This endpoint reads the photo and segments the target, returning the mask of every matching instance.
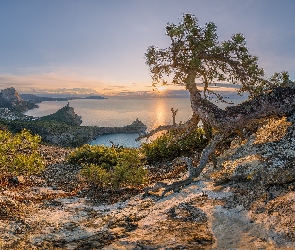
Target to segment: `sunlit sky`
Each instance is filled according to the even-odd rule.
[[[241,33],[245,35],[251,53],[258,56],[260,64],[269,76],[276,71],[288,70],[291,76],[291,80],[295,80],[295,23],[294,19],[295,1],[291,0],[24,0],[1,0],[0,5],[0,89],[13,86],[21,93],[55,93],[59,92],[96,93],[104,95],[125,94],[136,92],[144,93],[152,90],[149,72],[144,58],[144,54],[149,45],[156,45],[163,48],[169,46],[169,40],[165,35],[164,26],[168,23],[178,23],[179,19],[183,13],[192,13],[198,18],[201,25],[211,21],[216,23],[220,40],[229,39],[233,33]]]

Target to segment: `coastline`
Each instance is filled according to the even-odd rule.
[[[43,142],[52,145],[64,147],[78,147],[84,144],[88,144],[99,136],[107,134],[126,133],[136,133],[140,134],[146,132],[147,126],[138,119],[137,119],[128,125],[119,127],[109,127],[87,126],[80,126],[82,119],[75,113],[74,108],[70,107],[68,102],[68,104],[54,113],[40,118],[35,118],[28,116],[11,112],[7,112],[7,116],[0,117],[0,123],[12,132],[15,133],[19,132],[24,129],[30,130],[33,134],[37,134],[41,136]]]

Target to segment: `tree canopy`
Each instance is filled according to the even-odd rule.
[[[190,14],[184,14],[179,24],[166,24],[166,35],[170,37],[171,42],[169,47],[160,49],[155,46],[150,46],[145,54],[146,62],[149,67],[154,86],[167,83],[167,79],[172,79],[172,83],[184,85],[190,94],[190,99],[193,115],[191,119],[184,124],[178,125],[162,126],[152,131],[148,135],[167,129],[183,129],[183,134],[173,139],[174,141],[189,135],[198,124],[201,119],[206,133],[206,127],[213,128],[214,132],[212,136],[208,137],[209,141],[208,145],[204,148],[197,168],[193,168],[190,160],[185,160],[189,166],[189,178],[182,182],[173,184],[173,186],[187,184],[201,173],[207,163],[209,155],[214,154],[217,144],[233,133],[241,134],[243,129],[260,119],[272,116],[283,116],[293,114],[295,110],[295,87],[294,82],[290,81],[288,72],[275,73],[270,79],[266,78],[264,71],[258,64],[258,58],[250,54],[246,44],[246,38],[241,34],[234,34],[229,41],[218,42],[217,27],[212,21],[200,27],[197,17]],[[224,111],[210,101],[210,96],[215,95],[219,100],[224,101],[223,97],[211,87],[220,83],[230,83],[238,86],[238,93],[248,92],[250,99],[240,105],[229,107]],[[202,84],[200,90],[197,82]]]
[[[146,62],[149,67],[154,86],[158,84],[165,84],[167,75],[173,77],[172,83],[185,85],[190,92],[194,92],[196,88],[195,80],[201,83],[203,88],[204,97],[207,98],[214,94],[219,99],[224,101],[223,97],[208,87],[211,85],[215,85],[222,82],[231,83],[237,85],[239,94],[248,90],[251,97],[259,93],[272,87],[277,86],[289,80],[289,76],[287,72],[277,73],[269,80],[265,79],[264,70],[258,66],[258,58],[250,54],[246,44],[246,38],[241,34],[234,34],[229,41],[218,42],[217,28],[214,22],[206,23],[203,27],[199,25],[198,19],[194,16],[190,14],[184,14],[178,25],[168,23],[166,26],[166,35],[170,38],[171,42],[169,47],[164,49],[160,49],[155,46],[150,46],[145,54],[146,58]]]

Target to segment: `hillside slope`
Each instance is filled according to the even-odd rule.
[[[204,173],[189,185],[177,191],[169,193],[162,197],[162,188],[155,189],[145,197],[142,190],[127,188],[112,192],[107,190],[103,192],[88,186],[79,174],[80,166],[68,164],[62,161],[49,164],[41,175],[22,180],[18,186],[1,185],[0,198],[0,230],[2,237],[0,241],[1,249],[17,249],[21,248],[38,249],[295,249],[295,243],[295,149],[295,128],[294,121],[290,116],[289,121],[284,118],[264,120],[258,131],[243,140],[236,138],[231,144],[217,159],[217,167],[211,163],[207,164]],[[185,166],[174,161],[155,166],[148,166],[150,173],[150,185],[154,184],[153,180],[161,180],[167,183],[186,177]],[[49,154],[53,149],[42,151]]]

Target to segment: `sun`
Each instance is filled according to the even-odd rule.
[[[157,90],[161,93],[166,92],[164,91],[168,88],[167,87],[162,85],[162,86],[157,87]]]

